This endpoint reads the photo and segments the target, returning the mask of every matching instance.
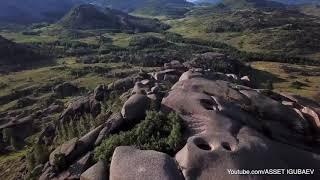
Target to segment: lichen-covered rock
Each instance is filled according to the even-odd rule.
[[[83,173],[81,174],[80,179],[81,180],[105,180],[109,179],[107,167],[107,164],[103,161],[98,161],[97,163],[88,169]]]
[[[145,116],[145,114],[148,109],[150,104],[150,100],[146,95],[140,94],[134,94],[126,101],[122,109],[121,113],[124,118],[128,120],[136,120],[143,119]]]
[[[110,180],[138,180],[142,179],[149,180],[178,180],[183,178],[174,160],[169,155],[159,152],[148,150],[139,150],[132,147],[121,146],[115,149],[112,159],[110,169]]]

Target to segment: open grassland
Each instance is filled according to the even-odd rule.
[[[4,176],[6,180],[12,180],[17,178],[16,175],[19,174],[19,171],[25,171],[26,167],[27,166],[21,166],[22,162],[25,162],[25,157],[28,152],[28,149],[26,148],[23,150],[0,156],[0,177],[4,178]],[[21,178],[23,178],[22,176]]]
[[[312,66],[305,66],[288,64],[271,62],[254,62],[250,64],[252,67],[267,73],[259,73],[255,78],[261,81],[271,80],[273,83],[273,87],[275,91],[280,92],[292,93],[295,94],[310,98],[313,98],[320,90],[320,68]],[[270,76],[274,77],[273,80]]]
[[[52,42],[58,39],[56,38],[58,37],[46,35],[25,35],[20,32],[0,32],[0,35],[7,39],[11,40],[18,43],[26,43],[43,42]]]
[[[268,53],[284,53],[296,56],[302,56],[317,60],[319,59],[318,54],[320,50],[319,45],[319,35],[318,33],[320,29],[319,18],[312,16],[305,15],[301,13],[288,11],[278,11],[266,12],[247,9],[246,10],[231,12],[220,12],[210,11],[205,13],[199,8],[197,13],[192,11],[185,17],[180,19],[167,20],[164,21],[172,27],[169,31],[177,33],[190,38],[198,38],[206,40],[212,40],[226,43],[240,50],[249,52]]]

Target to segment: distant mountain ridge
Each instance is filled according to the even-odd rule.
[[[320,1],[319,0],[266,0],[267,1],[269,1],[270,4],[270,1],[277,2],[285,4],[295,5],[300,4],[320,4]],[[197,3],[210,3],[212,4],[223,3],[224,0],[189,0],[190,2]],[[261,2],[265,1],[265,0],[258,0],[255,2]],[[248,2],[252,2],[255,0],[248,0]],[[237,0],[241,3],[242,0]]]
[[[107,7],[127,12],[139,11],[141,12],[143,11],[153,15],[164,13],[170,14],[174,11],[180,12],[181,11],[180,7],[190,6],[192,4],[184,0],[2,0],[0,8],[0,22],[11,23],[19,23],[26,24],[36,22],[47,21],[51,22],[55,21],[59,19],[63,16],[73,7],[77,5],[84,4],[92,4],[97,5],[103,7]],[[172,10],[171,7],[175,7]]]
[[[0,22],[15,23],[28,23],[46,20],[47,21],[53,21],[58,19],[66,13],[73,6],[79,1],[77,0],[65,0],[61,1],[53,0],[2,0],[0,8]]]

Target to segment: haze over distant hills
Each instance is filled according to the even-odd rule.
[[[320,3],[320,1],[318,0],[269,0],[267,1],[281,2],[279,3],[290,4],[303,4],[316,3]],[[226,0],[189,0],[190,2],[197,3],[210,3],[214,4],[219,3],[224,1]],[[254,0],[250,0],[247,2],[254,2]],[[257,0],[257,2],[261,2],[264,0]]]
[[[61,1],[51,0],[2,0],[0,8],[0,22],[6,22],[15,23],[13,22],[22,23],[26,23],[39,21],[43,20],[47,20],[52,21],[57,19],[64,15],[76,2],[75,0],[65,0]]]
[[[70,9],[76,5],[83,4],[88,4],[88,3],[109,8],[116,9],[127,12],[131,12],[136,11],[144,13],[153,15],[162,14],[174,14],[177,12],[184,11],[183,7],[188,6],[192,4],[184,0],[130,0],[132,1],[124,0],[106,0],[108,1],[100,0],[65,0],[61,1],[53,0],[2,0],[0,8],[0,22],[21,23],[26,23],[44,21],[54,21],[59,19],[67,13]]]

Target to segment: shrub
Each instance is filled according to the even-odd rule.
[[[55,154],[54,159],[54,168],[59,171],[65,169],[67,165],[66,159],[64,154]]]
[[[164,152],[169,154],[173,154],[178,151],[181,146],[182,140],[182,129],[181,120],[179,116],[175,113],[171,113],[168,115],[166,115],[161,112],[149,111],[145,119],[130,131],[122,132],[118,134],[112,136],[104,140],[100,146],[95,149],[95,158],[110,161],[113,153],[116,147],[121,146],[134,146],[140,149],[144,149],[153,150]]]
[[[32,176],[36,176],[35,174],[31,174],[32,170],[37,166],[40,164],[44,164],[49,160],[49,156],[50,154],[49,150],[47,146],[42,144],[34,144],[32,149],[30,150],[28,150],[28,152],[26,156],[27,162],[27,166],[30,173],[29,175]],[[32,179],[31,177],[30,179]],[[33,179],[35,179],[34,177]]]

